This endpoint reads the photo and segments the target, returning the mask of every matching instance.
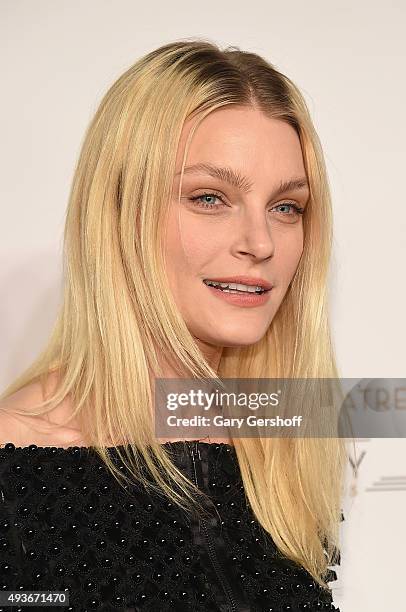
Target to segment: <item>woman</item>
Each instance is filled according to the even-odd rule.
[[[180,40],[151,51],[122,75],[106,94],[86,134],[71,191],[65,230],[65,290],[62,308],[48,346],[32,366],[2,394],[0,468],[2,511],[2,590],[69,592],[69,610],[158,610],[264,611],[335,610],[329,584],[337,575],[327,567],[339,562],[338,536],[346,450],[339,438],[190,438],[186,431],[173,438],[158,439],[154,431],[154,384],[157,378],[337,378],[337,372],[330,337],[326,291],[331,239],[331,203],[322,151],[304,100],[294,84],[260,56],[231,47],[222,50],[210,42]],[[259,285],[256,296],[248,295],[250,285]]]

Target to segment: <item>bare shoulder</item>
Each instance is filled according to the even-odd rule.
[[[46,415],[31,415],[32,411],[44,398],[40,381],[29,384],[6,398],[0,400],[0,447],[9,441],[18,446],[27,446],[34,443],[40,446],[67,446],[77,444],[81,445],[82,441],[78,431],[74,426],[61,426],[59,422],[67,417],[71,408],[70,402],[67,398]],[[54,384],[55,378],[50,378],[46,386]],[[15,408],[24,414],[15,414]]]
[[[30,422],[33,417],[30,417],[30,409],[43,399],[39,383],[31,383],[4,399],[0,400],[0,445],[10,441],[19,446],[25,445],[25,441],[29,439],[31,431]],[[14,409],[26,412],[26,416],[13,413]]]

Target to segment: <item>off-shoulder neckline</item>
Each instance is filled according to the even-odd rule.
[[[12,451],[27,451],[31,450],[40,451],[48,451],[52,450],[69,454],[73,452],[84,451],[93,451],[95,447],[89,446],[78,446],[80,445],[66,447],[50,446],[42,446],[32,443],[34,444],[23,446],[17,446],[12,442],[6,442],[0,446],[0,451],[7,450],[7,446],[11,444],[13,447]],[[222,442],[206,442],[199,440],[179,440],[175,441],[171,441],[159,444],[161,446],[168,447],[192,444],[197,444],[204,447],[224,447],[230,451],[235,452],[235,448],[234,445]],[[118,446],[106,447],[106,450],[110,452],[119,449],[124,449],[126,445],[116,445]]]

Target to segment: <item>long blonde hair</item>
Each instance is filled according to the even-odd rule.
[[[120,76],[105,95],[85,135],[70,194],[64,236],[64,297],[49,343],[32,365],[1,394],[3,399],[32,381],[40,381],[44,392],[48,374],[57,373],[59,383],[52,393],[29,414],[44,415],[70,395],[74,409],[71,418],[78,419],[90,442],[118,482],[129,482],[111,459],[108,444],[129,443],[119,454],[134,479],[170,498],[187,512],[204,496],[174,465],[166,448],[157,442],[153,426],[153,376],[163,376],[158,355],[164,355],[182,377],[195,378],[338,378],[329,325],[327,285],[332,235],[332,212],[328,182],[321,146],[303,97],[292,81],[259,55],[231,47],[222,50],[209,40],[183,39],[164,45],[144,56]],[[163,270],[161,231],[171,197],[177,149],[184,122],[194,116],[200,121],[211,111],[230,104],[260,109],[265,115],[289,123],[299,135],[311,193],[304,220],[304,250],[293,280],[278,311],[264,337],[252,346],[224,348],[218,372],[210,367],[195,342],[177,308]],[[323,588],[329,588],[324,579],[327,567],[338,559],[341,506],[347,452],[343,438],[233,438],[247,498],[256,517],[283,554],[303,566]],[[153,475],[154,485],[141,473],[138,453]]]

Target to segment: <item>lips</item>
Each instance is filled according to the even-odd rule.
[[[253,286],[243,285],[240,283],[232,283],[228,281],[224,282],[206,280],[202,282],[207,286],[209,292],[213,295],[215,299],[219,299],[224,302],[228,302],[232,307],[247,308],[254,308],[266,305],[271,294],[271,290],[261,289],[258,285]]]
[[[265,279],[259,277],[241,276],[233,276],[231,277],[213,277],[203,279],[221,283],[231,283],[247,285],[252,286],[258,286],[267,291],[271,289],[273,286],[270,282]]]

